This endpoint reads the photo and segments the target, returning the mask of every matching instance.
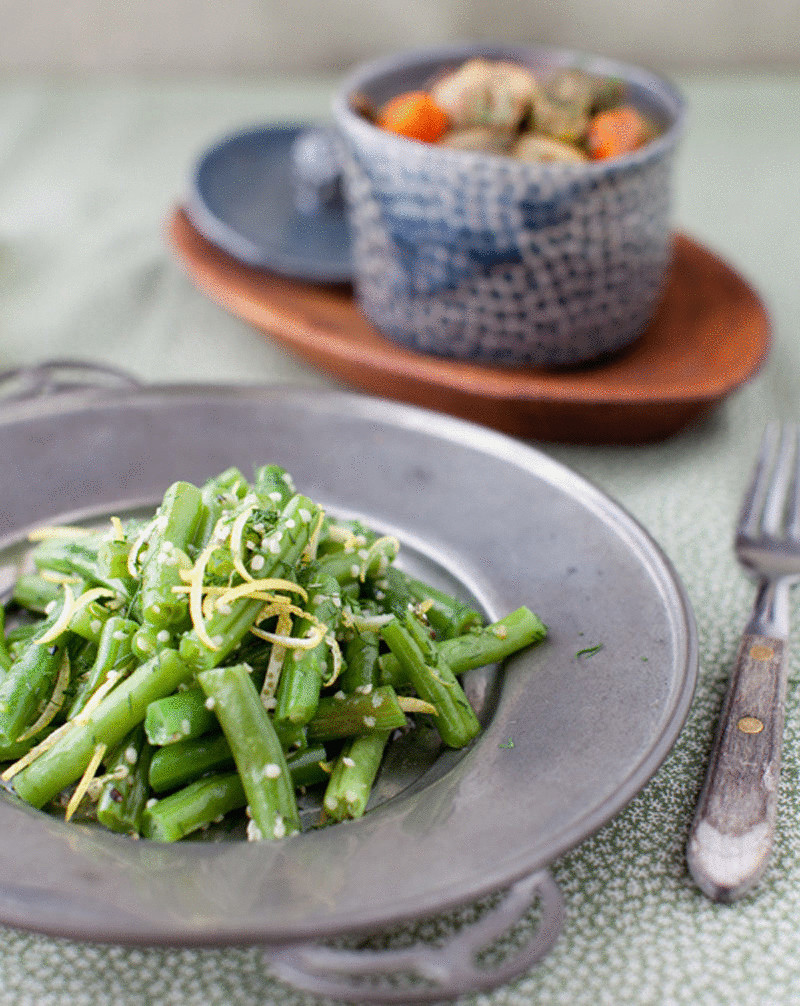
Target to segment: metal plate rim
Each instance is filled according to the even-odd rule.
[[[203,931],[182,930],[179,924],[135,930],[125,926],[100,933],[89,924],[82,927],[73,923],[60,928],[58,921],[50,919],[46,925],[34,924],[30,917],[3,907],[3,892],[0,888],[0,911],[9,924],[61,936],[137,944],[222,945],[236,943],[276,944],[356,932],[424,916],[472,901],[540,869],[593,833],[616,814],[641,790],[669,753],[688,714],[696,682],[698,655],[697,633],[689,599],[672,564],[648,531],[617,502],[579,473],[535,448],[476,424],[411,406],[353,393],[288,386],[197,384],[149,385],[134,391],[81,391],[7,406],[0,414],[0,427],[9,422],[25,423],[30,417],[58,416],[66,410],[136,401],[184,398],[193,401],[203,397],[247,400],[254,395],[282,401],[306,401],[311,409],[342,409],[365,420],[378,420],[425,433],[484,452],[547,477],[587,505],[594,506],[617,524],[647,556],[669,592],[683,644],[680,684],[669,715],[645,756],[618,785],[611,796],[551,839],[545,853],[533,858],[523,850],[500,871],[482,878],[467,878],[456,890],[432,892],[430,898],[396,906],[388,915],[384,907],[363,910],[357,919],[343,920],[333,916],[324,923],[308,922],[277,930],[273,927],[236,929],[236,925]]]

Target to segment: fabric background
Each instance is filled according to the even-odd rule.
[[[552,865],[566,900],[566,926],[554,951],[540,966],[507,987],[463,1000],[477,1006],[592,1006],[610,1003],[788,1005],[800,996],[800,788],[797,775],[800,726],[795,683],[790,683],[778,834],[772,862],[757,893],[734,906],[714,906],[695,890],[685,868],[684,847],[730,666],[754,591],[730,553],[731,532],[740,494],[765,420],[772,415],[799,419],[800,291],[797,262],[800,215],[796,167],[800,149],[800,79],[755,75],[680,78],[692,111],[676,179],[676,224],[734,264],[758,288],[772,316],[775,346],[764,370],[714,412],[665,443],[644,447],[541,447],[605,489],[645,525],[675,564],[693,603],[700,637],[700,678],[688,721],[671,754],[650,783],[612,822]],[[201,296],[185,278],[165,243],[164,222],[182,193],[194,158],[221,134],[249,124],[325,116],[332,80],[135,82],[117,77],[80,85],[32,78],[0,85],[0,369],[65,357],[122,366],[143,380],[294,382],[316,387],[330,383]],[[86,946],[5,929],[0,940],[0,1003],[9,1006],[174,1004],[224,1006],[315,1003],[268,977],[266,955],[258,949],[160,950]],[[796,675],[800,654],[796,645],[791,667]]]

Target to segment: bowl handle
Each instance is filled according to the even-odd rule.
[[[476,922],[467,924],[443,944],[434,946],[426,945],[394,950],[347,950],[318,944],[294,943],[277,950],[271,960],[271,973],[299,990],[353,1002],[409,1003],[452,999],[460,995],[493,989],[521,974],[545,956],[560,934],[564,916],[564,903],[560,890],[548,871],[543,870],[521,879],[508,888],[499,904],[486,911]],[[496,966],[480,967],[476,963],[476,954],[510,931],[535,900],[539,900],[541,914],[538,925],[523,947],[502,960]],[[413,976],[419,981],[393,984],[369,982],[367,979],[401,973]]]
[[[113,367],[71,360],[52,360],[30,367],[23,367],[0,372],[0,404],[29,400],[71,391],[122,386],[132,390],[141,386],[140,382],[127,372]]]

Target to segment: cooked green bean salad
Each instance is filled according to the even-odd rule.
[[[297,796],[316,786],[323,793],[318,826],[364,814],[388,743],[396,731],[410,731],[421,716],[434,725],[444,745],[461,749],[479,733],[480,725],[458,678],[467,670],[493,663],[544,638],[547,629],[526,606],[489,625],[473,607],[411,576],[396,565],[400,544],[353,521],[335,518],[295,489],[290,474],[276,465],[262,465],[249,481],[234,467],[198,486],[181,480],[169,487],[153,516],[109,520],[107,527],[46,527],[32,533],[29,571],[19,575],[0,621],[0,759],[4,786],[34,808],[58,809],[68,819],[93,820],[113,831],[168,843],[245,812],[248,840],[278,840],[302,830]]]

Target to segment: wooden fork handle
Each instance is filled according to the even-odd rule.
[[[748,892],[762,875],[771,851],[775,829],[786,692],[786,639],[748,632],[742,638],[733,670],[706,776],[687,846],[687,860],[691,874],[702,891],[715,901],[733,901]]]

